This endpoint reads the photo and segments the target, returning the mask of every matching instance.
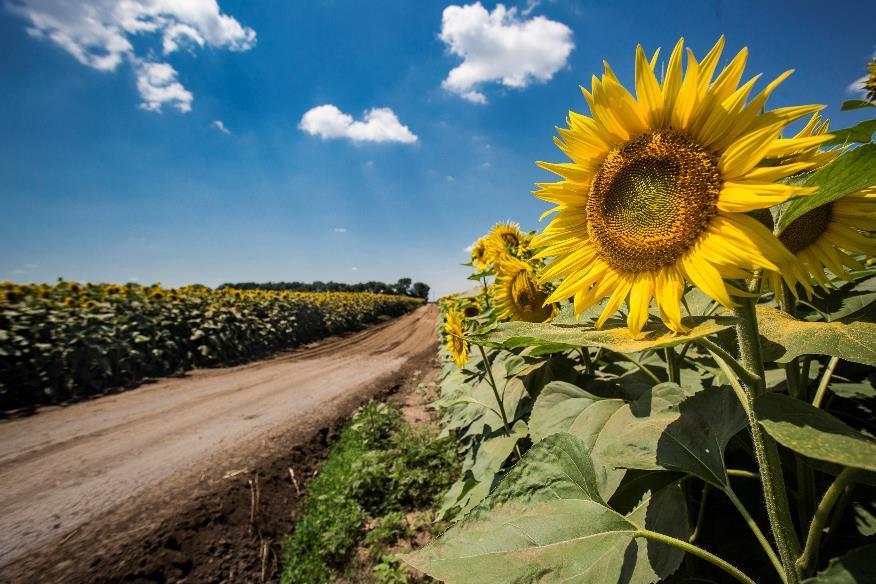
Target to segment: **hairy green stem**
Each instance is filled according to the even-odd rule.
[[[796,563],[796,567],[801,578],[812,574],[817,561],[820,542],[823,530],[833,508],[848,485],[852,484],[859,469],[847,468],[843,469],[825,493],[816,510],[810,525],[804,549]]]
[[[677,355],[672,347],[664,347],[664,358],[666,362],[667,377],[670,382],[676,383],[680,383],[679,376],[679,369],[677,359]]]
[[[756,313],[755,302],[751,297],[734,299],[740,304],[734,311],[739,321],[736,328],[741,362],[745,369],[755,372],[759,378],[756,383],[748,386],[746,396],[748,403],[744,408],[748,416],[753,445],[761,477],[765,503],[772,533],[775,539],[788,584],[798,584],[799,581],[795,566],[799,553],[799,544],[791,516],[779,453],[775,441],[761,428],[753,407],[753,399],[765,391],[765,380],[761,346]],[[756,288],[754,282],[749,289]]]
[[[824,373],[823,374],[812,403],[816,408],[820,407],[834,371],[839,362],[839,357],[831,357]]]
[[[485,300],[486,308],[490,309],[489,292],[486,275],[482,279],[483,291]]]
[[[749,577],[733,565],[703,549],[682,540],[663,534],[645,529],[640,529],[632,535],[635,537],[642,537],[666,544],[696,556],[710,563],[724,571],[740,582],[747,584],[755,584],[754,580]]]
[[[706,338],[698,338],[696,342],[711,352],[714,356],[720,357],[733,372],[748,385],[756,384],[758,380],[758,376],[753,372],[745,367],[721,347],[712,341]]]
[[[787,579],[781,561],[776,554],[770,543],[742,502],[729,486],[723,490],[727,496],[742,516],[768,557],[778,574],[783,583],[787,583]]]

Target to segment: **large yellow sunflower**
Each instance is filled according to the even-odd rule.
[[[876,228],[876,186],[847,196],[816,208],[793,221],[781,234],[779,239],[801,262],[809,274],[826,290],[831,285],[825,273],[826,269],[838,278],[847,279],[846,269],[859,270],[865,268],[849,254],[858,253],[870,256],[876,255],[876,243],[871,235]],[[771,273],[772,286],[777,289],[781,283],[776,273]],[[809,280],[808,276],[797,281],[808,288]]]
[[[468,359],[468,343],[465,339],[465,330],[462,323],[462,319],[458,311],[454,308],[445,311],[445,319],[444,330],[447,336],[447,348],[450,352],[457,366],[461,368],[465,365]]]
[[[781,132],[789,124],[822,108],[816,105],[780,108],[762,113],[767,98],[791,72],[782,74],[748,102],[756,77],[739,87],[748,52],[743,48],[713,80],[724,42],[723,36],[701,62],[687,49],[687,68],[682,71],[683,38],[673,49],[662,84],[654,75],[657,53],[649,60],[640,45],[637,49],[635,80],[637,99],[622,86],[607,63],[602,79],[593,78],[591,91],[583,90],[592,118],[572,112],[556,143],[572,162],[561,164],[538,163],[563,178],[561,182],[540,184],[535,195],[555,205],[556,216],[532,244],[543,248],[535,257],[554,259],[541,274],[542,281],[564,279],[547,302],[573,298],[577,315],[604,297],[610,297],[595,326],[601,327],[626,299],[629,305],[628,328],[636,336],[647,321],[650,302],[654,298],[664,323],[674,331],[684,331],[679,304],[688,281],[725,306],[732,306],[734,289],[725,279],[742,279],[757,269],[775,270],[791,277],[803,269],[770,231],[746,213],[770,207],[793,196],[811,193],[812,189],[776,183],[782,178],[818,166],[817,160],[784,165],[763,162],[765,158],[780,159],[830,139],[827,134],[782,139]]]
[[[535,322],[544,322],[550,319],[554,314],[554,305],[544,303],[550,294],[539,284],[531,266],[515,258],[511,258],[502,263],[501,270],[502,276],[498,277],[494,286],[497,314],[500,319],[508,319],[516,321]]]

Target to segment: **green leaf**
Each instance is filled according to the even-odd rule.
[[[785,363],[800,355],[830,355],[861,364],[876,365],[876,324],[857,320],[826,322],[810,322],[800,321],[781,311],[765,306],[758,306],[757,310],[760,333],[765,340],[764,346],[767,360]]]
[[[876,471],[876,441],[871,440],[828,413],[805,402],[781,394],[767,393],[755,399],[754,407],[761,425],[780,444],[800,454],[815,459],[870,471]]]
[[[591,450],[606,422],[617,410],[626,404],[622,399],[607,399],[594,395],[575,385],[563,382],[553,382],[546,385],[533,407],[530,422],[530,433],[534,442],[538,442],[553,434],[567,432],[583,440],[586,447]],[[594,471],[597,478],[598,490],[603,498],[611,497],[626,472],[603,463],[598,457],[593,457]]]
[[[865,144],[840,156],[830,164],[805,176],[799,184],[803,186],[815,186],[819,189],[815,194],[795,199],[785,206],[776,224],[775,233],[779,234],[796,219],[808,212],[820,206],[849,194],[876,184],[876,144]]]
[[[555,381],[545,385],[533,407],[530,420],[530,433],[534,442],[538,442],[550,435],[561,432],[568,432],[575,421],[589,406],[604,399],[570,383],[559,381]]]
[[[475,454],[474,463],[470,469],[475,480],[480,481],[492,481],[494,476],[501,468],[503,464],[509,457],[518,441],[527,435],[527,427],[523,421],[519,420],[512,429],[511,435],[505,435],[500,429],[494,437],[482,441],[479,445]]]
[[[667,470],[687,472],[721,488],[728,484],[723,454],[729,440],[746,425],[746,418],[734,393],[726,388],[716,388],[689,393],[675,383],[664,383],[654,387],[652,391],[614,413],[605,425],[593,448],[593,458],[618,467],[646,470]]]
[[[841,107],[841,111],[847,111],[859,109],[869,107],[876,107],[876,103],[870,101],[864,100],[848,100],[843,103]]]
[[[805,319],[808,320],[823,320],[829,322],[842,319],[846,319],[856,316],[864,320],[870,320],[870,312],[876,305],[876,277],[872,276],[852,282],[846,282],[820,297],[804,302],[819,312]]]
[[[619,581],[642,584],[664,578],[676,569],[681,559],[678,553],[663,546],[642,547],[633,538],[640,528],[668,529],[671,534],[684,534],[687,527],[679,523],[679,494],[669,491],[647,499],[627,518],[609,508],[599,497],[591,460],[584,443],[569,434],[555,434],[534,446],[508,474],[493,493],[460,522],[423,549],[402,558],[405,562],[437,579],[452,583],[503,584],[574,582],[600,584]]]
[[[850,143],[865,143],[870,142],[873,134],[876,130],[876,119],[863,121],[850,128],[836,129],[830,130],[830,134],[834,136],[831,140],[825,143],[824,146],[831,146],[842,145]]]
[[[686,334],[675,334],[660,323],[651,322],[639,337],[633,337],[625,326],[616,319],[609,321],[616,326],[598,331],[589,326],[551,323],[538,323],[512,322],[502,323],[493,331],[485,335],[478,335],[471,338],[472,342],[509,349],[528,346],[548,346],[567,349],[585,346],[594,347],[601,347],[621,353],[631,353],[673,346],[711,335],[729,328],[735,324],[735,319],[731,317],[689,317],[682,320],[691,330]]]
[[[874,583],[873,570],[873,558],[876,553],[876,544],[870,544],[853,550],[838,558],[831,559],[826,569],[814,577],[805,580],[803,584],[870,584]]]
[[[841,383],[833,382],[829,385],[829,389],[835,394],[841,397],[849,399],[869,399],[876,398],[876,389],[870,381],[863,381],[858,383]]]

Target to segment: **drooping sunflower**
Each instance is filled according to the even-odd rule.
[[[447,336],[447,348],[450,352],[457,366],[461,368],[465,365],[468,359],[468,343],[465,339],[465,332],[462,319],[458,311],[454,309],[446,310],[445,319],[444,330]]]
[[[811,275],[823,289],[827,290],[830,285],[825,270],[842,279],[847,279],[846,269],[861,270],[865,267],[849,254],[856,253],[872,256],[876,255],[876,242],[871,235],[876,229],[876,186],[844,197],[813,209],[789,224],[778,238],[802,263],[807,273]],[[773,272],[770,276],[773,289],[777,290],[781,283],[777,274]],[[807,276],[797,282],[804,285],[810,284]]]
[[[499,318],[517,321],[534,322],[545,322],[554,316],[554,305],[545,303],[549,295],[547,290],[539,284],[531,266],[522,261],[513,258],[503,262],[501,273],[494,286],[497,312]]]
[[[734,306],[731,294],[738,291],[725,279],[743,279],[756,269],[775,270],[790,278],[803,269],[767,228],[746,213],[770,207],[797,195],[811,194],[812,190],[775,181],[818,165],[816,160],[793,165],[762,164],[765,158],[778,159],[829,140],[829,134],[782,139],[781,132],[791,122],[820,110],[822,106],[810,105],[761,112],[769,95],[791,72],[785,72],[748,102],[756,77],[739,87],[747,57],[743,48],[714,79],[724,42],[723,36],[701,62],[687,49],[687,70],[682,68],[683,38],[673,49],[662,84],[654,75],[657,53],[649,60],[640,45],[637,49],[635,80],[637,99],[622,86],[607,63],[602,79],[593,78],[591,91],[581,88],[590,107],[591,117],[571,112],[556,144],[571,159],[571,163],[539,165],[563,178],[561,182],[540,184],[536,196],[555,205],[556,216],[532,244],[542,248],[536,258],[554,258],[541,275],[542,282],[564,279],[547,302],[573,298],[576,315],[606,296],[610,296],[596,324],[599,329],[626,299],[629,306],[628,329],[637,336],[646,322],[651,299],[655,299],[663,321],[673,331],[682,332],[680,301],[688,281],[725,306]]]
[[[474,266],[477,271],[482,271],[489,267],[489,263],[487,259],[487,243],[485,238],[480,238],[472,245],[471,259]]]

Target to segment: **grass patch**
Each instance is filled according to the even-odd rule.
[[[411,535],[411,526],[405,517],[408,513],[433,506],[437,498],[454,482],[458,465],[454,442],[448,438],[438,439],[426,430],[415,429],[406,423],[397,407],[385,403],[370,402],[361,407],[341,432],[319,474],[308,482],[300,516],[285,546],[282,576],[283,584],[317,584],[330,581],[345,570],[355,549],[362,543],[373,563],[372,580],[382,584],[405,583],[408,579],[399,563],[388,551],[396,541]]]

